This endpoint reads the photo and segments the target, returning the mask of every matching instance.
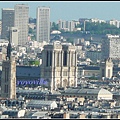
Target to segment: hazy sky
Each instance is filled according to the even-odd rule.
[[[60,19],[65,20],[78,20],[80,18],[96,18],[100,19],[105,20],[115,19],[120,20],[120,2],[118,1],[105,1],[107,2],[99,1],[65,1],[30,1],[21,1],[17,2],[11,1],[0,1],[0,9],[3,8],[14,8],[15,3],[16,4],[22,4],[20,3],[27,4],[28,4],[29,8],[29,16],[35,18],[36,18],[36,8],[39,6],[46,6],[50,7],[50,20],[56,22]],[[1,11],[0,13],[0,19],[1,17]]]

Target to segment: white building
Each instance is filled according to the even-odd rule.
[[[97,18],[93,18],[89,20],[92,22],[96,22],[95,23],[97,22],[102,23],[102,22],[106,23],[106,21],[105,20],[101,20]]]
[[[14,27],[10,27],[10,40],[11,44],[17,46],[18,44],[18,28]]]
[[[29,9],[28,5],[22,4],[17,4],[17,6],[16,4],[14,8],[15,10],[15,27],[17,27],[19,32],[18,33],[18,45],[25,45],[28,39],[28,27],[29,13]]]
[[[101,50],[102,54],[102,58],[105,59],[109,58],[116,59],[120,59],[120,36],[118,35],[106,35],[102,40],[102,46]]]
[[[100,73],[101,79],[103,77],[108,78],[112,78],[113,74],[113,63],[111,59],[109,57],[107,60],[103,61],[101,61],[100,66]]]
[[[64,91],[66,92],[61,93],[63,97],[64,96],[66,98],[74,97],[75,99],[75,97],[79,98],[83,97],[89,99],[93,99],[94,100],[95,99],[100,100],[101,99],[108,100],[112,100],[113,98],[113,94],[107,90],[102,88],[98,88],[92,89],[94,88],[90,89],[92,88],[85,89],[87,88],[78,89],[80,88],[69,88]]]
[[[111,25],[115,25],[118,29],[120,26],[120,21],[113,19],[111,20],[110,20],[107,22]]]
[[[43,7],[45,6],[41,7],[38,7],[37,10],[37,14],[36,19],[37,17],[36,21],[37,19],[36,33],[37,31],[37,37],[36,37],[38,42],[43,42],[44,41],[49,42],[50,40],[50,8],[48,7]]]
[[[72,31],[74,31],[75,27],[75,25],[77,25],[76,21],[69,21],[61,20],[61,18],[58,22],[58,24],[59,30]]]
[[[50,110],[51,109],[57,108],[57,104],[56,101],[52,101],[48,100],[50,101],[44,100],[46,101],[42,100],[32,100],[28,102],[26,106],[27,109],[31,108],[42,109],[43,107],[43,110],[45,106],[46,108],[46,109]]]

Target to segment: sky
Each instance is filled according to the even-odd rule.
[[[79,18],[97,18],[102,20],[106,20],[115,19],[120,20],[120,1],[101,1],[17,1],[0,1],[0,10],[3,8],[15,8],[13,7],[17,4],[27,4],[29,7],[29,16],[33,18],[36,18],[36,10],[38,6],[43,6],[50,7],[50,21],[52,22],[56,22],[60,19],[65,20],[79,20]],[[0,20],[1,18],[1,11],[0,12]]]

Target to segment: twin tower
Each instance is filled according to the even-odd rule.
[[[69,87],[76,87],[77,85],[77,55],[76,51],[75,46],[67,44],[66,42],[65,44],[61,43],[57,44],[55,41],[52,45],[52,43],[44,46],[44,50],[42,52],[42,57],[41,74],[41,78],[43,78],[50,82],[49,83],[49,84],[51,92],[54,90],[57,90],[59,88],[64,87],[62,88]]]

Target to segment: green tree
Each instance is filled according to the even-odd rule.
[[[58,24],[57,24],[54,22],[53,22],[51,27],[51,31],[54,30],[58,30]]]

